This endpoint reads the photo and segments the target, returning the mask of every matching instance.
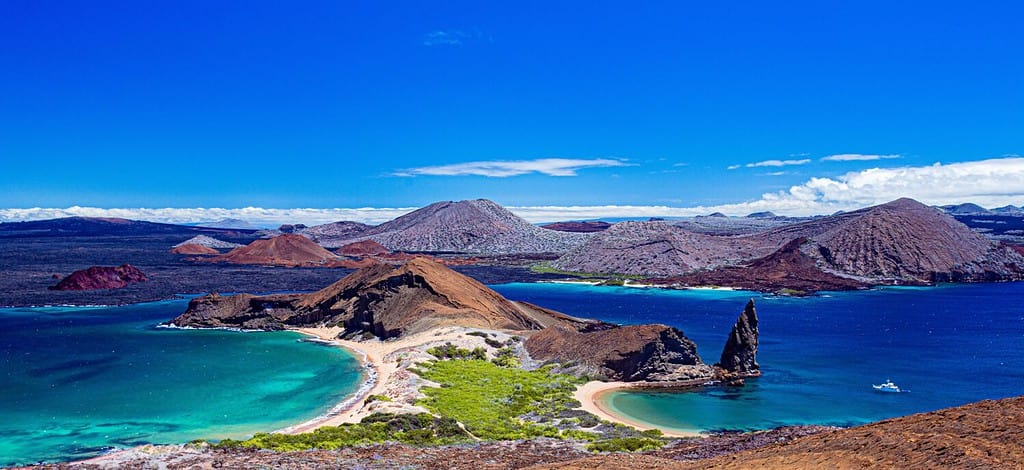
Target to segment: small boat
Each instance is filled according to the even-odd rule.
[[[885,383],[878,385],[872,385],[873,388],[878,391],[884,392],[899,393],[903,391],[889,379]]]

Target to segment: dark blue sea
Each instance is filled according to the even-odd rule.
[[[764,374],[741,388],[712,387],[686,392],[615,392],[605,397],[605,405],[630,418],[672,429],[692,431],[765,429],[785,425],[817,424],[847,426],[978,401],[1024,395],[1024,283],[949,285],[926,288],[881,288],[868,291],[830,293],[804,298],[769,296],[739,291],[703,290],[680,291],[553,284],[507,284],[492,287],[511,299],[527,301],[570,314],[624,324],[662,323],[678,327],[696,343],[704,362],[716,363],[729,332],[748,299],[754,298],[760,322],[760,347],[758,359]],[[889,379],[910,393],[881,393],[870,387]]]

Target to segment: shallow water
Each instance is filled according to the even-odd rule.
[[[1024,395],[1024,287],[1024,283],[997,284],[945,285],[933,288],[888,288],[796,298],[765,296],[752,292],[715,290],[683,291],[545,284],[508,284],[493,287],[511,299],[528,301],[574,315],[627,324],[658,322],[678,327],[694,340],[705,362],[716,363],[730,329],[749,298],[754,297],[760,321],[760,349],[758,359],[764,374],[741,388],[712,387],[688,392],[616,391],[605,396],[605,404],[624,416],[668,428],[684,430],[750,430],[800,424],[853,425],[987,399]],[[874,391],[871,386],[890,379],[911,393],[890,394]]]
[[[243,438],[259,431],[271,431],[314,418],[356,390],[364,374],[357,358],[340,348],[300,340],[303,336],[292,332],[245,332],[155,328],[184,310],[188,301],[179,300],[116,307],[90,308],[65,307],[0,309],[0,375],[5,379],[0,391],[0,465],[80,459],[94,456],[111,447],[126,447],[146,443],[183,443],[195,439]]]

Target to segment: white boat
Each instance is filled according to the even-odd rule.
[[[889,379],[885,383],[878,385],[872,385],[873,388],[878,391],[884,392],[899,393],[903,391]]]

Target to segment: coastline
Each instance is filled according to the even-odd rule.
[[[336,426],[340,424],[357,422],[370,413],[360,413],[363,407],[359,406],[370,396],[382,392],[383,386],[394,371],[385,369],[381,347],[373,348],[368,344],[336,339],[338,334],[344,329],[337,327],[319,327],[315,328],[298,328],[289,330],[311,337],[316,341],[346,350],[360,357],[360,362],[365,371],[365,380],[352,395],[347,396],[325,413],[304,422],[275,431],[279,433],[294,434],[309,432],[324,426]]]
[[[614,392],[628,389],[651,388],[651,384],[647,383],[625,382],[612,382],[592,381],[577,387],[573,397],[581,403],[581,409],[599,417],[604,420],[633,427],[642,431],[653,429],[659,429],[665,437],[684,438],[691,438],[706,437],[705,434],[695,431],[689,431],[660,427],[652,424],[627,417],[613,411],[601,400],[607,395]]]

